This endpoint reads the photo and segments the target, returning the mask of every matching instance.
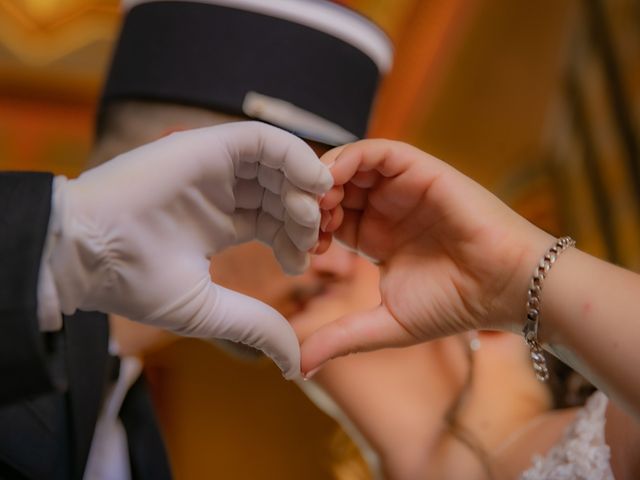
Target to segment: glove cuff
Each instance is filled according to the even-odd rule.
[[[62,320],[60,302],[55,280],[51,265],[52,251],[58,229],[60,210],[56,203],[56,192],[60,189],[56,188],[59,184],[65,182],[66,178],[62,176],[58,176],[53,179],[51,204],[47,234],[45,240],[39,271],[37,290],[38,308],[38,318],[40,331],[47,332],[56,331],[62,329]]]
[[[60,330],[62,327],[62,319],[59,299],[48,257],[46,249],[41,261],[37,289],[37,297],[39,328],[41,332],[51,332]]]
[[[73,314],[77,309],[82,307],[83,300],[89,290],[91,266],[91,255],[82,245],[82,239],[77,227],[71,217],[69,191],[69,186],[75,180],[69,180],[63,176],[56,176],[53,182],[52,205],[47,244],[48,245],[45,271],[49,269],[53,282],[53,289],[56,293],[60,311],[67,315]]]

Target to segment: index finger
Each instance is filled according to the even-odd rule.
[[[348,145],[343,149],[336,153],[331,170],[334,180],[334,185],[339,186],[344,185],[360,172],[370,172],[375,170],[384,177],[394,177],[403,174],[416,164],[416,158],[420,158],[422,167],[426,166],[432,170],[434,174],[442,169],[443,163],[419,150],[407,144],[390,140],[377,139],[373,140],[365,140]],[[429,162],[428,167],[424,162]]]
[[[329,190],[333,184],[333,179],[328,169],[306,143],[296,136],[278,128],[263,123],[255,122],[238,122],[217,127],[222,139],[226,143],[234,163],[239,161],[248,162],[254,161],[272,168],[281,170],[291,183],[301,189],[314,194],[322,194]]]

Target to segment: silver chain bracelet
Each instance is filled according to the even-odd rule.
[[[549,371],[543,349],[538,341],[538,335],[540,308],[540,296],[542,289],[543,282],[551,267],[556,261],[559,255],[569,247],[575,246],[576,242],[569,235],[558,239],[554,245],[548,249],[535,269],[529,285],[527,304],[527,314],[526,321],[523,331],[524,339],[529,347],[533,366],[537,379],[542,382],[546,382],[549,378]]]

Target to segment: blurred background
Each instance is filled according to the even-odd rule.
[[[449,162],[484,185],[531,220],[552,233],[573,235],[582,249],[634,270],[640,270],[640,156],[638,133],[640,118],[640,1],[636,0],[515,0],[356,0],[340,2],[373,19],[388,33],[396,48],[395,67],[384,83],[371,126],[371,135],[405,140]],[[267,361],[241,363],[198,341],[184,340],[150,357],[146,363],[177,478],[296,479],[369,478],[362,460],[338,425],[319,411]],[[94,111],[122,13],[117,0],[0,0],[0,169],[46,170],[73,176],[81,172],[92,142]]]

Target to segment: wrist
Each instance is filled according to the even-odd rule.
[[[566,310],[572,313],[566,318],[579,318],[578,310],[584,306],[575,302],[574,295],[569,292],[576,290],[581,291],[580,298],[589,298],[589,288],[582,285],[582,281],[589,277],[592,273],[586,271],[582,272],[585,263],[594,258],[577,249],[573,248],[563,253],[562,258],[550,273],[545,281],[544,291],[541,295],[540,308],[540,322],[538,330],[538,338],[540,343],[546,346],[554,344],[561,344],[565,343],[563,331],[565,325],[559,321],[564,315],[558,312]],[[571,290],[562,286],[572,284]]]
[[[497,328],[521,335],[527,316],[527,295],[532,276],[541,259],[549,247],[556,241],[555,237],[527,222],[527,228],[517,230],[522,232],[514,242],[513,252],[510,256],[513,260],[510,278],[507,279],[507,286],[501,297],[501,307],[497,320]]]
[[[539,332],[541,304],[541,297],[546,278],[550,273],[551,269],[555,264],[560,256],[568,249],[575,246],[575,241],[570,237],[566,236],[556,240],[546,251],[544,255],[534,269],[527,293],[527,315],[522,333],[527,344],[530,350],[532,363],[537,379],[543,382],[547,381],[549,377],[549,371],[544,353],[541,346],[539,336]]]

